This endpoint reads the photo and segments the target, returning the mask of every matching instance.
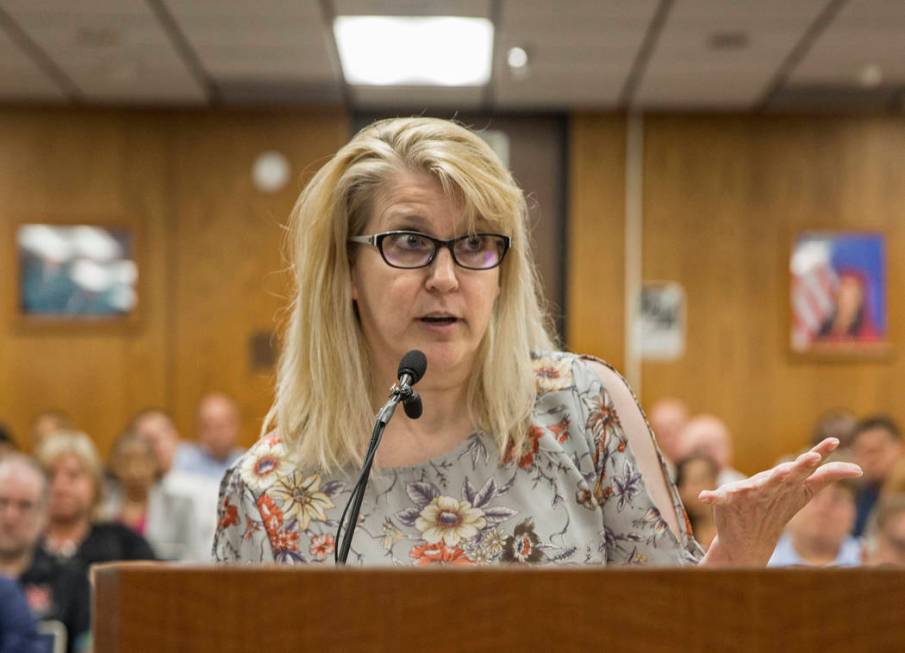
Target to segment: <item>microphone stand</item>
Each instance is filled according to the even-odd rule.
[[[385,429],[393,415],[399,402],[403,402],[406,414],[413,418],[419,417],[421,413],[421,401],[419,396],[410,385],[411,376],[404,374],[398,383],[393,386],[389,400],[378,413],[363,463],[362,469],[340,519],[336,537],[337,544],[334,553],[334,560],[337,565],[345,565],[357,525],[359,514],[369,478],[371,468]],[[345,533],[341,533],[350,508],[349,520]]]

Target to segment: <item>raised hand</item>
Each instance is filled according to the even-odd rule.
[[[700,500],[714,507],[717,535],[702,564],[744,566],[761,566],[766,565],[787,522],[821,490],[834,481],[860,476],[863,472],[856,464],[842,462],[833,462],[820,465],[824,458],[838,447],[839,441],[834,438],[827,438],[792,462],[783,463],[744,480],[724,485],[715,490],[702,492],[699,496]]]

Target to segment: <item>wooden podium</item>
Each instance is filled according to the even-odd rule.
[[[94,633],[96,653],[163,651],[211,652],[356,651],[495,651],[603,651],[800,652],[905,651],[905,571],[886,569],[817,570],[593,569],[316,569],[277,567],[191,567],[157,564],[113,564],[94,568]]]

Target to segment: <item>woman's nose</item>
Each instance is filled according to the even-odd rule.
[[[434,260],[429,267],[429,275],[427,283],[428,289],[443,291],[449,291],[458,288],[458,280],[456,274],[456,265],[448,248],[440,248]]]

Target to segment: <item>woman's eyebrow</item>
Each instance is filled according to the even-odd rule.
[[[396,225],[396,228],[403,227],[410,227],[420,229],[422,229],[430,226],[430,221],[421,215],[412,213],[397,213],[389,215],[386,223]]]

